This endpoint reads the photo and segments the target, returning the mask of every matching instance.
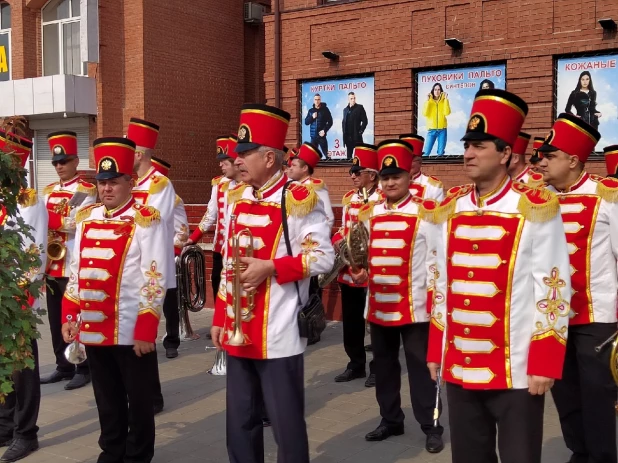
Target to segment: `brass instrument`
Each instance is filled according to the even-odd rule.
[[[215,360],[213,365],[207,372],[208,374],[216,376],[226,376],[226,370],[227,354],[225,350],[216,350]]]
[[[186,337],[192,337],[194,333],[191,326],[189,318],[189,312],[197,313],[203,309],[206,301],[205,266],[205,260],[204,253],[200,246],[196,245],[184,247],[181,253],[176,259],[176,271],[178,302],[180,317],[180,325],[181,335],[184,333]]]
[[[57,261],[61,260],[65,257],[67,252],[67,248],[65,244],[57,234],[51,231],[48,236],[48,243],[46,252],[47,254],[47,259],[51,261]]]
[[[246,265],[240,263],[242,257],[253,257],[253,236],[250,230],[246,228],[236,233],[237,216],[233,215],[231,217],[232,243],[232,284],[233,298],[234,326],[232,335],[226,343],[231,346],[246,346],[252,343],[242,331],[243,309],[242,298],[244,291],[242,287],[240,278],[242,272],[246,269]],[[250,312],[254,309],[255,301],[254,303],[255,292],[246,293],[247,306],[245,314]],[[241,242],[243,237],[249,241],[242,256]]]
[[[79,331],[81,327],[82,320],[81,315],[77,315],[77,319],[76,324],[77,334],[73,342],[67,346],[64,353],[65,357],[71,364],[78,365],[84,362],[87,358],[85,347],[79,340]],[[66,317],[69,324],[72,320],[72,316],[69,315]]]
[[[67,252],[67,248],[61,237],[55,231],[49,231],[48,236],[47,255],[47,259],[51,261],[58,261],[64,259]],[[72,210],[80,206],[88,196],[86,193],[80,192],[75,192],[70,200],[64,199],[54,206],[52,211],[65,217],[69,217]]]
[[[601,344],[595,347],[595,352],[600,353],[605,346],[611,343],[612,347],[610,354],[609,365],[610,370],[612,374],[614,380],[618,385],[618,331],[617,331]]]

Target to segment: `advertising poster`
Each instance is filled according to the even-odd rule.
[[[354,146],[359,143],[374,143],[374,76],[361,77],[314,81],[309,81],[301,83],[302,101],[300,118],[301,126],[302,142],[312,142],[318,147],[324,162],[349,162],[352,158]]]
[[[0,81],[6,81],[10,80],[10,67],[9,59],[10,55],[9,42],[10,36],[9,32],[0,34]]]
[[[481,88],[494,88],[505,89],[506,73],[506,66],[502,64],[485,66],[422,72],[417,73],[417,133],[425,138],[425,156],[442,156],[463,155],[463,144],[460,140],[465,133],[475,95]]]
[[[601,133],[601,139],[597,146],[595,151],[602,151],[603,147],[618,143],[618,54],[601,56],[561,59],[557,60],[557,87],[556,118],[560,113],[567,112],[579,117],[593,126]]]

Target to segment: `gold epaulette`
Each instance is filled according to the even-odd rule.
[[[314,189],[306,186],[299,183],[293,182],[288,187],[286,191],[286,210],[288,215],[294,217],[303,217],[310,213],[316,206],[318,202],[318,196]]]
[[[528,179],[525,184],[531,187],[536,188],[540,188],[544,186],[543,175],[539,173],[533,172],[534,173],[530,173]]]
[[[472,190],[471,189],[475,186],[472,184],[462,184],[464,185],[455,186],[446,191],[446,197],[455,195],[459,196],[460,191],[463,189],[467,190],[469,188],[468,192]]]
[[[223,193],[227,192],[229,190],[230,184],[232,182],[225,182],[220,184],[220,188]]]
[[[177,195],[176,194],[175,203],[175,207],[177,207],[182,201],[182,199]]]
[[[211,184],[213,187],[219,184],[223,178],[225,176],[218,176],[216,177],[215,177],[211,180]]]
[[[54,182],[54,183],[48,185],[44,188],[43,193],[46,196],[52,193],[52,192],[58,184],[58,182]]]
[[[102,205],[101,203],[94,203],[96,204],[91,204],[81,208],[77,210],[75,217],[75,221],[76,223],[80,223],[85,220],[89,218],[93,209]]]
[[[602,177],[597,175],[591,174],[590,178],[597,183],[596,194],[606,201],[610,203],[614,203],[618,202],[618,180],[612,177]]]
[[[97,189],[95,185],[88,182],[83,181],[79,181],[77,188],[77,191],[80,192],[88,194],[90,196],[96,196],[97,192]]]
[[[368,202],[370,203],[365,204],[359,209],[358,216],[358,220],[362,222],[364,222],[370,219],[373,214],[374,203],[372,202]]]
[[[153,174],[151,177],[151,182],[149,188],[149,194],[156,194],[162,191],[169,183],[169,179],[163,175],[159,175]]]
[[[30,207],[35,205],[38,201],[38,196],[35,189],[29,188],[25,188],[20,191],[18,197],[18,202],[20,206],[25,207]]]
[[[520,182],[513,182],[511,188],[515,191],[520,194],[520,198],[517,208],[527,221],[539,223],[546,222],[557,216],[560,212],[560,205],[557,196],[549,190],[541,188],[534,188]]]
[[[431,211],[435,211],[439,207],[439,203],[433,199],[424,199],[414,196],[413,196],[411,200],[419,205],[419,210],[418,214],[421,219],[428,221],[428,215]]]
[[[356,190],[352,189],[354,190],[351,190],[344,195],[342,199],[342,205],[344,206],[348,206],[351,202],[352,197],[353,197],[356,192]]]
[[[149,227],[154,223],[160,223],[160,212],[156,208],[136,203],[131,207],[136,211],[135,218],[135,223],[139,226],[143,228]]]
[[[439,224],[445,223],[451,215],[455,212],[457,200],[462,197],[471,193],[475,187],[471,184],[450,188],[444,200],[440,203],[429,200],[423,205],[422,218],[430,223]]]
[[[245,190],[249,185],[244,183],[240,183],[236,185],[231,189],[228,189],[227,193],[227,203],[230,204],[234,203],[240,200]]]
[[[323,189],[325,185],[324,181],[320,179],[312,177],[310,177],[310,181],[304,185],[312,187],[313,189],[317,191]]]
[[[443,190],[443,184],[439,179],[435,177],[430,175],[429,177],[428,175],[428,180],[429,184],[435,187],[442,188]]]

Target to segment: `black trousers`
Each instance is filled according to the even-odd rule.
[[[295,356],[275,359],[257,360],[236,357],[227,355],[227,405],[226,412],[227,446],[230,463],[264,463],[263,423],[263,405],[271,422],[275,440],[278,446],[277,463],[309,463],[309,452],[307,430],[304,416],[305,412],[304,377],[304,360],[303,353]]]
[[[615,403],[617,398],[616,387],[609,368],[609,357],[611,349],[609,345],[598,355],[594,349],[616,331],[616,324],[593,323],[586,325],[573,325],[569,327],[566,355],[562,380],[556,382],[552,389],[552,393],[558,412],[564,439],[567,447],[574,453],[572,460],[575,463],[617,463],[616,437],[616,420]]]
[[[178,348],[180,344],[180,336],[179,332],[180,328],[180,320],[178,302],[178,292],[177,288],[170,288],[172,289],[167,289],[163,305],[163,310],[166,323],[166,335],[163,341],[164,348]]]
[[[311,142],[319,148],[321,152],[321,159],[328,159],[328,142],[326,137],[322,137],[322,136],[317,135],[311,139]]]
[[[151,390],[156,373],[157,357],[155,352],[137,358],[132,346],[87,346],[86,351],[90,361],[91,377],[98,411],[101,430],[99,443],[102,450],[97,463],[149,463],[154,456],[155,426],[152,394],[145,394],[144,390]]]
[[[403,343],[407,368],[412,407],[416,419],[425,434],[443,434],[443,427],[439,425],[435,427],[433,418],[436,396],[436,384],[431,378],[426,360],[428,345],[429,323],[416,323],[407,325],[387,327],[372,323],[370,328],[374,360],[374,370],[376,382],[376,397],[379,405],[382,418],[381,424],[390,427],[403,425],[405,416],[401,408],[401,366],[399,361],[400,339]]]
[[[62,316],[62,301],[68,282],[68,278],[47,278],[46,283],[47,283],[46,296],[48,317],[50,329],[53,350],[56,360],[56,370],[63,372],[71,372],[75,371],[79,374],[89,374],[88,359],[76,366],[67,360],[64,353],[68,345],[64,340],[61,331],[63,321],[61,320]]]
[[[217,294],[218,293],[221,279],[221,273],[223,269],[223,258],[221,253],[215,252],[213,251],[212,255],[213,263],[212,273],[211,277],[213,293],[213,300],[216,300]]]
[[[496,453],[496,432],[501,463],[541,463],[541,455],[543,436],[544,395],[531,395],[527,389],[493,390],[470,390],[448,382],[446,386],[448,405],[453,463],[498,463],[498,457]]]
[[[39,372],[38,349],[37,341],[32,338],[32,351],[35,365],[33,369],[25,369],[21,371],[13,373],[14,391],[7,395],[6,399],[4,404],[0,403],[0,440],[5,440],[5,438],[19,438],[29,440],[37,438],[37,434],[39,429],[36,423],[38,418],[41,398],[41,394]]]
[[[363,142],[356,142],[353,140],[346,140],[345,142],[347,150],[347,160],[352,160],[353,158],[354,149],[357,144]]]
[[[364,340],[366,332],[364,313],[366,301],[367,288],[354,287],[344,284],[340,284],[341,294],[342,315],[343,329],[343,342],[345,351],[349,358],[349,362],[346,368],[356,371],[365,371],[366,357],[366,353],[364,347]],[[370,364],[370,372],[373,368],[373,360]]]

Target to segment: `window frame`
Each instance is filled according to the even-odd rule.
[[[64,67],[64,62],[65,52],[63,44],[63,26],[66,24],[77,23],[81,23],[81,10],[79,16],[69,16],[68,18],[50,21],[43,21],[43,10],[51,3],[56,0],[49,0],[41,9],[41,48],[42,70],[42,76],[47,77],[54,75],[69,75],[86,76],[84,69],[85,68],[84,63],[81,59],[81,50],[80,53],[80,74],[66,74]],[[45,52],[44,27],[53,24],[58,24],[58,33],[59,55],[58,59],[59,63],[59,73],[47,75],[45,73]],[[72,6],[72,2],[78,2],[81,0],[67,0],[69,3],[69,15],[71,15],[73,10]]]
[[[4,34],[8,35],[8,50],[9,70],[9,81],[13,80],[12,77],[12,58],[11,54],[12,48],[12,14],[11,16],[11,26],[7,29],[0,29],[0,35]],[[5,1],[0,1],[0,4],[7,4],[11,9],[11,4]],[[1,23],[1,11],[0,13],[0,25]]]

